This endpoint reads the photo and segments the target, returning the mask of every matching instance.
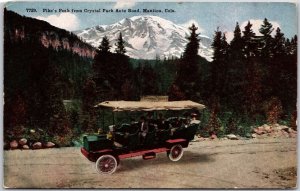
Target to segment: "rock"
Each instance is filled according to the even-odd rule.
[[[266,134],[264,133],[266,132],[258,129],[254,129],[254,132],[258,135]]]
[[[287,126],[282,125],[281,127],[280,125],[281,130],[288,131],[289,127]]]
[[[281,130],[281,126],[278,124],[273,124],[272,127],[275,131],[278,130],[276,131]]]
[[[28,145],[24,145],[21,147],[25,150],[26,150],[30,149]]]
[[[13,149],[17,149],[18,147],[18,142],[15,140],[14,140],[10,142],[10,148]]]
[[[35,133],[35,130],[34,129],[30,129],[30,133]]]
[[[262,126],[263,130],[267,131],[267,130],[271,129],[271,126],[270,126],[266,124],[265,124]]]
[[[293,128],[288,128],[287,132],[288,130],[288,133],[293,133],[294,134],[298,132],[292,129]]]
[[[274,133],[274,137],[279,137],[284,136],[283,132],[280,130],[281,131],[277,131]]]
[[[249,133],[248,133],[244,136],[247,138],[252,138],[251,134]]]
[[[32,146],[33,149],[41,149],[42,147],[42,143],[40,142],[35,142]]]
[[[284,130],[281,130],[282,137],[283,136],[287,138],[289,137],[289,133]]]
[[[44,144],[44,147],[48,148],[52,148],[56,145],[55,144],[51,142],[48,142]]]
[[[217,139],[218,138],[217,135],[213,134],[212,134],[210,138],[213,139]]]
[[[257,138],[257,133],[256,135],[255,133],[250,136],[253,138]]]
[[[267,126],[266,123],[265,125],[257,127],[258,130],[260,131],[264,131]]]
[[[25,145],[27,143],[27,139],[23,138],[19,140],[19,144],[21,145]]]
[[[272,132],[272,127],[268,125],[265,125],[264,128],[264,130],[268,133]]]
[[[226,135],[227,138],[231,140],[238,140],[238,137],[236,135],[232,134],[230,134]]]

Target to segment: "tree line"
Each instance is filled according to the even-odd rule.
[[[107,37],[103,38],[96,55],[93,59],[82,57],[67,50],[41,46],[39,35],[41,31],[32,31],[26,34],[25,38],[11,38],[15,30],[19,26],[11,25],[10,18],[14,18],[17,23],[26,23],[27,19],[16,15],[9,17],[6,14],[4,26],[4,130],[5,140],[16,138],[26,135],[30,139],[50,139],[63,145],[69,145],[71,139],[83,133],[96,131],[99,127],[99,112],[92,107],[98,102],[109,100],[139,100],[142,95],[168,95],[170,100],[184,100],[188,99],[205,104],[207,108],[201,116],[202,126],[199,130],[210,133],[222,134],[230,132],[244,134],[248,132],[252,125],[265,122],[272,123],[281,122],[295,127],[297,80],[297,35],[290,39],[285,38],[280,28],[274,29],[271,23],[265,19],[260,29],[261,36],[254,33],[250,21],[242,31],[236,22],[233,40],[228,44],[225,34],[218,29],[215,32],[212,47],[214,51],[213,61],[210,62],[198,55],[200,41],[198,37],[197,28],[194,24],[189,28],[190,32],[185,50],[180,58],[166,58],[160,59],[159,54],[155,60],[130,59],[126,54],[125,44],[121,32],[118,38],[115,51],[111,51],[111,45]],[[36,130],[35,135],[28,132],[32,129]],[[71,100],[71,107],[68,108],[68,100]],[[27,22],[40,22],[31,19]],[[275,35],[270,34],[275,30]]]
[[[197,28],[194,24],[189,28],[190,32],[185,50],[180,58],[159,60],[159,56],[155,61],[137,61],[134,68],[131,60],[127,57],[121,32],[117,43],[115,53],[110,52],[109,38],[104,37],[94,60],[93,69],[96,95],[99,102],[105,99],[116,100],[138,100],[141,95],[168,95],[170,100],[181,100],[188,99],[203,103],[208,106],[208,113],[205,119],[206,123],[204,129],[212,134],[225,129],[233,124],[232,131],[239,131],[238,124],[244,123],[248,125],[266,122],[271,123],[276,123],[282,120],[288,121],[294,117],[296,109],[297,71],[297,35],[290,39],[285,38],[280,28],[273,29],[272,24],[265,18],[259,30],[260,34],[254,34],[250,21],[242,30],[237,22],[233,39],[228,43],[225,34],[217,28],[215,32],[212,47],[214,52],[211,64],[198,55],[200,39],[198,37]],[[275,35],[271,35],[275,29]]]
[[[197,64],[197,52],[199,45],[199,40],[195,32],[197,29],[194,25],[190,28],[191,34],[178,70],[178,75],[175,82],[180,96],[174,97],[174,99],[191,99],[197,101],[203,101],[208,107],[210,111],[210,115],[207,120],[206,131],[213,133],[220,132],[221,127],[226,128],[235,123],[234,131],[238,131],[238,123],[243,121],[250,125],[261,122],[265,122],[273,124],[283,120],[289,121],[290,118],[294,119],[296,112],[297,82],[297,37],[296,35],[290,39],[285,38],[280,28],[274,29],[271,23],[265,18],[259,30],[262,35],[254,34],[251,22],[248,22],[242,32],[238,23],[236,25],[232,41],[228,43],[226,38],[226,34],[221,32],[218,28],[215,32],[212,47],[214,51],[213,60],[207,67],[202,64]],[[291,121],[289,125],[295,126],[295,121]],[[271,35],[275,29],[275,36]],[[222,123],[219,118],[224,118]]]

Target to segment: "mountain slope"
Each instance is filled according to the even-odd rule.
[[[81,56],[93,58],[96,52],[95,48],[88,44],[81,41],[77,36],[70,32],[53,26],[46,22],[36,19],[28,17],[22,16],[12,11],[5,9],[4,12],[4,32],[8,35],[10,39],[15,41],[19,40],[23,41],[27,41],[35,39],[40,41],[45,48],[51,46],[56,49],[65,49],[77,54]]]
[[[126,43],[125,46],[127,51],[127,55],[133,58],[142,59],[153,59],[157,56],[173,57],[171,56],[180,57],[184,50],[185,46],[188,42],[186,38],[189,34],[189,30],[170,21],[156,16],[135,16],[130,18],[126,18],[114,24],[108,25],[101,25],[74,32],[79,37],[88,43],[95,47],[99,46],[104,36],[107,36],[112,46],[113,51],[119,34],[121,32]],[[200,35],[200,46],[199,55],[205,58],[209,61],[211,61],[213,51],[210,47],[212,41],[208,37]]]

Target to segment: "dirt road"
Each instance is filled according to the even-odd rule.
[[[183,158],[177,162],[170,162],[165,153],[158,154],[156,159],[144,161],[140,157],[122,160],[120,165],[114,175],[103,175],[97,174],[93,164],[81,155],[80,148],[66,148],[42,150],[33,150],[23,151],[17,150],[4,152],[4,186],[11,188],[292,188],[296,186],[296,167],[297,163],[296,152],[297,140],[292,138],[284,138],[278,139],[268,138],[268,139],[234,140],[191,142],[189,147],[185,150]]]

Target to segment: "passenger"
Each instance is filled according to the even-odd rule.
[[[160,113],[158,114],[157,125],[158,129],[161,130],[166,129],[165,124],[165,118],[164,118],[162,113]]]
[[[184,115],[184,117],[182,125],[184,128],[187,128],[189,125],[191,121],[190,115],[187,111],[186,113],[184,113],[183,117]]]
[[[145,138],[147,134],[149,129],[148,125],[148,121],[147,123],[144,116],[141,116],[140,119],[140,133],[139,135],[140,139],[140,143],[143,144],[145,140]]]
[[[175,126],[176,128],[181,127],[182,122],[179,117],[176,117],[175,124]]]
[[[98,132],[99,135],[104,134],[104,132],[102,128],[100,128],[99,127]]]
[[[178,115],[175,119],[175,121],[172,125],[171,123],[172,127],[171,128],[171,134],[170,132],[171,136],[172,136],[176,130],[176,129],[182,125],[180,125],[181,123],[179,118]]]
[[[153,112],[148,112],[146,116],[146,123],[147,121],[149,125],[154,125],[154,121]]]
[[[150,120],[153,119],[153,112],[149,112],[151,111],[147,112],[146,119],[146,120]]]
[[[135,121],[135,119],[131,118],[130,123],[131,126],[130,131],[131,134],[135,134],[139,129],[138,123],[139,122]]]
[[[191,119],[190,124],[199,124],[200,122],[200,120],[197,120],[196,116],[197,118],[197,114],[196,113],[192,113],[191,115]]]
[[[114,130],[115,126],[114,125],[110,125],[109,128],[109,130],[107,134],[106,135],[107,139],[112,140],[114,137]],[[104,132],[102,128],[99,128],[98,132],[99,134],[103,134]]]
[[[182,126],[183,128],[187,128],[189,126],[190,122],[190,120],[186,118],[183,120]]]

